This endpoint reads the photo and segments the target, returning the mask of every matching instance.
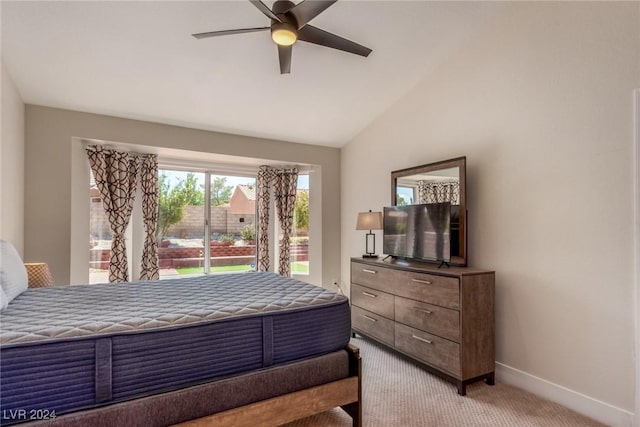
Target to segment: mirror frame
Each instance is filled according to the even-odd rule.
[[[460,253],[456,256],[451,255],[450,265],[463,266],[467,266],[467,208],[466,185],[466,156],[451,159],[398,170],[391,172],[391,202],[394,207],[397,203],[397,192],[396,187],[399,178],[418,174],[459,167],[460,203],[460,210],[459,214],[460,228],[460,242],[459,240]]]

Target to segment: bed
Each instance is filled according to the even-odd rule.
[[[145,425],[278,425],[341,405],[352,417],[356,426],[361,424],[360,392],[360,359],[357,349],[348,345],[351,330],[349,304],[346,297],[319,287],[266,272],[254,272],[157,281],[28,289],[16,297],[0,314],[0,388],[1,424],[6,425],[28,422],[52,425]]]

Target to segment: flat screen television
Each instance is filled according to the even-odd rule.
[[[433,203],[427,204],[408,205],[385,207],[383,215],[383,253],[394,257],[437,262],[449,262],[451,257],[450,237],[451,215],[451,203]]]

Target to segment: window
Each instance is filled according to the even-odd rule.
[[[252,270],[256,268],[256,178],[244,176],[216,175],[211,174],[210,179],[210,211],[209,230],[211,255],[210,256],[210,272],[227,272]]]
[[[409,205],[414,204],[416,199],[415,194],[416,188],[411,186],[403,186],[399,185],[395,188],[397,188],[397,205]]]
[[[257,264],[256,178],[249,171],[216,173],[212,171],[200,170],[181,165],[159,167],[159,195],[158,254],[161,278],[173,278],[188,275],[254,270]],[[99,192],[91,175],[89,194],[90,213],[89,218],[89,283],[108,283],[110,251],[112,239],[109,225]],[[292,275],[303,275],[314,281],[310,274],[310,220],[313,216],[310,212],[310,172],[306,171],[298,175],[296,204],[294,214],[290,258]],[[136,256],[140,257],[144,231],[140,211],[137,206],[133,211],[127,234],[130,280],[137,280],[139,268]],[[276,213],[272,212],[271,222],[276,225],[272,232],[279,233]],[[272,257],[273,267],[277,270],[277,246]],[[269,240],[278,242],[277,233]],[[319,209],[318,201],[313,209]]]
[[[104,209],[100,192],[96,185],[94,176],[91,170],[89,187],[90,213],[89,224],[90,228],[89,245],[89,283],[103,283],[108,282],[110,254],[112,235],[109,223]]]
[[[293,229],[290,249],[291,273],[297,275],[309,275],[309,221],[310,217],[309,212],[309,174],[299,174],[298,177],[297,191],[293,222]]]
[[[207,172],[178,170],[163,168],[158,171],[159,188],[158,253],[161,279],[200,274],[252,270],[256,265],[256,228],[255,189],[256,179],[252,176],[217,175]],[[111,233],[99,193],[92,178],[89,191],[90,203],[90,236],[89,283],[107,283],[111,243]],[[141,214],[134,209],[130,223],[135,221],[134,217]],[[137,280],[134,275],[130,280]]]
[[[69,284],[107,283],[111,243],[112,239],[109,226],[103,211],[102,201],[97,188],[91,189],[95,184],[88,164],[85,146],[89,143],[105,143],[105,141],[73,138],[71,169],[71,188],[72,196],[70,249],[71,253]],[[300,172],[298,190],[309,190],[309,215],[308,230],[300,227],[293,232],[301,246],[307,241],[307,247],[293,254],[290,260],[298,264],[293,268],[293,274],[302,280],[319,285],[323,282],[322,256],[323,252],[322,214],[323,210],[322,189],[322,171],[320,166],[311,164],[298,164]],[[157,149],[160,160],[160,170],[181,172],[184,179],[189,172],[205,176],[209,172],[209,186],[213,175],[226,177],[228,185],[235,186],[239,178],[243,184],[254,186],[259,165],[270,163],[256,158],[227,156],[202,152],[196,154],[178,149]],[[130,280],[137,280],[140,274],[140,259],[142,255],[145,235],[141,206],[141,196],[137,194],[131,218],[125,235],[127,250]],[[148,147],[109,141],[110,146],[134,152],[145,152]],[[250,246],[253,229],[234,231],[234,242],[242,240]],[[271,212],[270,241],[278,242],[278,222],[274,211]],[[209,233],[203,232],[202,237],[217,241],[223,237],[210,229],[215,225],[208,222]],[[255,214],[237,217],[237,223],[244,227],[255,219]],[[215,262],[205,256],[203,242],[202,269],[204,273],[208,259],[211,272],[215,273]],[[278,252],[276,244],[271,253],[272,268],[277,268]],[[246,269],[256,268],[254,260],[243,264]],[[208,181],[205,177],[198,185]],[[274,167],[285,164],[279,161]],[[195,257],[199,260],[199,252]]]
[[[205,227],[205,191],[204,187],[205,173],[188,171],[181,171],[166,169],[159,169],[158,174],[159,191],[158,202],[159,206],[158,215],[158,255],[161,278],[181,275],[205,273],[205,249],[204,245]]]
[[[159,171],[160,192],[159,202],[159,257],[161,278],[179,276],[252,270],[255,266],[256,260],[255,231],[255,177],[218,175],[207,172],[188,172],[163,169]]]

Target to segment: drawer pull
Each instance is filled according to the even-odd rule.
[[[371,317],[366,315],[363,315],[364,318],[373,322],[377,322],[377,319]]]
[[[423,280],[414,278],[410,279],[414,282],[425,284],[429,285],[433,283],[431,281]]]
[[[362,294],[368,297],[375,298],[377,298],[377,295],[364,291],[363,290]]]
[[[375,270],[367,269],[363,269],[363,273],[364,272],[371,274],[377,274],[377,271]]]
[[[432,341],[426,339],[415,335],[412,335],[413,338],[420,341],[424,342],[428,344],[432,344]]]
[[[427,314],[432,314],[433,312],[428,310],[417,307],[414,307],[414,310]]]

